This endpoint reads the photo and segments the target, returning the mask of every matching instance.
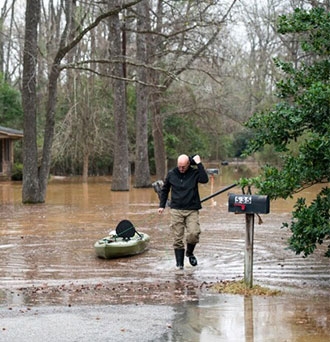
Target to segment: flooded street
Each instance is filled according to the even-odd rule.
[[[89,337],[89,331],[106,329],[114,307],[119,323],[117,340],[134,341],[297,341],[330,341],[330,260],[323,257],[326,248],[321,248],[313,255],[305,259],[287,250],[286,240],[291,233],[281,228],[282,222],[289,222],[294,200],[271,202],[271,214],[261,216],[263,223],[259,225],[256,216],[254,243],[254,263],[253,276],[255,284],[281,290],[281,295],[272,297],[257,296],[249,297],[213,293],[212,285],[218,281],[243,279],[244,272],[245,216],[228,212],[227,192],[204,202],[200,217],[202,231],[200,244],[195,248],[199,266],[192,268],[186,259],[185,271],[176,271],[171,237],[169,233],[169,209],[161,216],[157,215],[158,198],[153,189],[132,189],[128,192],[110,192],[110,178],[91,179],[87,185],[77,180],[57,178],[50,181],[45,205],[22,205],[21,200],[21,183],[5,182],[0,184],[0,335],[0,341],[17,341],[27,336],[25,332],[13,331],[18,317],[33,330],[39,331],[40,341],[66,341],[63,337],[53,333],[54,339],[45,337],[38,329],[50,317],[54,317],[58,324],[48,328],[62,330],[57,327],[65,312],[65,319],[70,317],[72,327],[89,322],[90,330],[86,329],[83,337],[76,335],[67,341],[98,341],[101,337]],[[107,260],[97,258],[93,246],[96,241],[105,236],[123,219],[129,219],[139,231],[146,233],[151,237],[149,249],[144,253],[133,257]],[[200,186],[201,198],[205,197],[233,182],[233,176],[223,174],[207,184]],[[143,326],[150,333],[144,338],[135,334],[143,328],[130,325],[125,313],[131,317],[134,312],[145,320]],[[304,196],[310,200],[318,190],[317,186],[304,192]],[[229,191],[240,193],[240,189],[234,188]],[[24,340],[39,341],[33,338]]]

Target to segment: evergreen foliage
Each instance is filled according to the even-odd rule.
[[[21,96],[20,92],[15,89],[8,84],[4,79],[2,74],[0,72],[0,125],[11,128],[18,129],[22,129],[23,125],[23,114],[21,100]]]
[[[299,39],[301,50],[301,61],[295,65],[278,59],[274,62],[286,77],[277,84],[279,101],[272,110],[254,114],[245,125],[254,132],[254,137],[250,142],[246,153],[250,154],[261,149],[268,144],[274,146],[276,150],[282,153],[283,163],[281,169],[268,164],[264,167],[260,176],[247,181],[256,186],[262,194],[268,194],[272,199],[281,198],[287,198],[307,187],[319,183],[328,183],[330,176],[330,63],[329,59],[330,49],[330,13],[321,8],[314,8],[309,11],[297,9],[292,14],[280,16],[278,23],[278,30],[282,35],[294,34]],[[284,223],[282,227],[289,227],[293,234],[289,241],[290,248],[298,254],[302,253],[306,257],[314,251],[317,245],[330,240],[330,191],[329,187],[324,187],[313,202],[308,206],[302,197],[297,200],[291,224]],[[298,142],[298,150],[294,151],[290,149],[291,144]],[[326,255],[330,258],[330,243]],[[242,179],[242,184],[247,182]]]

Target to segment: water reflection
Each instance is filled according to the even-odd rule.
[[[322,302],[324,298],[314,298],[313,302],[305,298],[291,296],[281,297],[243,297],[231,295],[219,295],[218,297],[208,296],[201,298],[198,304],[188,303],[177,307],[173,328],[174,341],[190,341],[211,342],[215,341],[232,342],[243,341],[247,342],[258,341],[312,341],[324,342],[329,340],[329,318],[330,312],[329,303],[325,306]]]
[[[158,195],[151,189],[132,189],[128,192],[110,192],[110,178],[97,178],[86,184],[70,179],[54,179],[49,184],[46,203],[38,205],[21,205],[21,183],[0,183],[0,305],[39,305],[122,304],[135,303],[141,305],[147,304],[176,305],[176,315],[171,328],[174,341],[265,341],[290,341],[320,341],[329,339],[330,323],[329,282],[329,260],[322,257],[323,248],[305,260],[286,249],[286,242],[290,232],[280,229],[283,221],[288,221],[295,200],[271,202],[271,214],[262,216],[263,224],[255,226],[254,257],[254,282],[281,289],[285,292],[285,297],[266,298],[214,295],[211,290],[212,284],[220,280],[241,279],[243,275],[245,222],[244,215],[236,215],[227,211],[227,195],[223,194],[203,203],[201,214],[202,235],[201,242],[195,249],[200,264],[195,268],[187,265],[184,272],[176,272],[171,240],[168,228],[170,215],[157,216]],[[103,260],[96,257],[93,248],[94,242],[108,233],[123,219],[130,219],[140,231],[148,233],[151,237],[150,249],[141,255],[113,260]],[[210,183],[200,187],[201,197],[205,197],[238,179],[242,174],[228,168]],[[306,191],[306,196],[309,201],[318,190],[317,186]],[[300,292],[306,294],[306,298],[299,296]]]

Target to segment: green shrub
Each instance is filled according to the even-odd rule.
[[[23,164],[21,163],[15,163],[13,166],[12,170],[12,174],[11,179],[14,181],[21,181],[23,178]]]

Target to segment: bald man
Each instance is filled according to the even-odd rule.
[[[175,254],[177,268],[184,269],[184,261],[185,251],[191,265],[196,267],[197,263],[197,259],[193,253],[196,245],[199,241],[199,236],[201,232],[199,220],[199,210],[202,208],[198,189],[198,183],[208,183],[208,175],[202,163],[199,154],[190,159],[187,155],[183,154],[177,158],[177,167],[169,171],[163,185],[160,196],[160,203],[158,213],[162,214],[165,209],[170,190],[171,192],[170,208],[171,218],[170,228],[174,239],[173,245]],[[193,168],[191,164],[197,165]]]

